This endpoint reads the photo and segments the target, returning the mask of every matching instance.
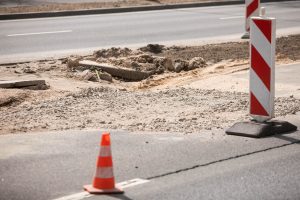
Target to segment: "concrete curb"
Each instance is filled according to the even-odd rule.
[[[125,7],[119,8],[92,9],[86,10],[65,11],[47,12],[24,13],[10,14],[0,14],[0,20],[26,19],[31,18],[35,18],[58,17],[67,16],[86,15],[101,14],[118,13],[133,12],[146,11],[163,10],[170,9],[191,8],[195,7],[218,6],[244,4],[244,0],[228,0],[230,1],[218,2],[213,1],[198,3],[189,3],[177,4],[146,6]],[[298,0],[261,0],[262,3],[272,2],[293,1],[300,1]]]

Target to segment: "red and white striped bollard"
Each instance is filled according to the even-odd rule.
[[[240,136],[258,138],[295,131],[296,131],[298,127],[286,121],[272,120],[274,117],[274,112],[275,68],[275,62],[276,22],[275,18],[269,18],[265,17],[265,9],[262,7],[260,17],[252,17],[250,21],[250,88],[250,115],[255,119],[247,122],[238,122],[226,130],[226,134]]]
[[[242,39],[249,39],[250,23],[250,21],[251,17],[258,16],[259,16],[260,4],[260,0],[245,0],[245,8],[246,6],[245,13],[245,33],[242,37]]]
[[[250,90],[250,115],[257,121],[262,122],[274,118],[274,106],[275,74],[275,54],[276,32],[276,18],[267,18],[264,13],[266,9],[262,8],[261,10],[262,14],[260,17],[252,17],[250,23]]]

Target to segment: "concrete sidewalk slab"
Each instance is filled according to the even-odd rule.
[[[32,86],[45,86],[46,84],[45,80],[15,80],[11,81],[0,81],[0,88],[22,88]]]
[[[13,88],[24,87],[28,86],[41,85],[45,84],[45,80],[16,80],[12,81],[0,81],[0,87],[3,88]]]

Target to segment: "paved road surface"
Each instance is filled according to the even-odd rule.
[[[236,199],[300,199],[300,193],[300,131],[290,134],[260,139],[255,139],[224,135],[224,130],[214,130],[210,132],[201,131],[201,134],[184,135],[173,133],[129,133],[125,131],[112,131],[112,138],[114,166],[115,175],[118,182],[139,178],[151,180],[150,182],[130,187],[125,190],[125,196],[118,196],[119,199]],[[18,200],[23,199],[53,199],[82,192],[82,185],[86,184],[91,182],[94,171],[101,131],[75,131],[51,133],[13,135],[5,135],[0,137],[0,199]],[[300,113],[290,116],[286,119],[300,127]],[[99,197],[92,196],[86,199],[116,199],[116,197],[103,196]]]
[[[139,46],[151,43],[178,44],[193,44],[219,40],[238,39],[244,32],[244,5],[236,5],[232,6],[228,6],[208,7],[185,9],[113,14],[65,17],[40,19],[0,21],[0,62],[13,61],[44,56],[54,56],[71,53],[86,52],[99,48],[115,46]],[[267,9],[267,15],[272,16],[277,18],[278,33],[285,34],[300,33],[300,17],[299,13],[300,1],[294,2],[284,2],[263,4]]]

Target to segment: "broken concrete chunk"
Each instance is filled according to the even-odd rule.
[[[41,89],[43,90],[48,88],[48,86],[46,84],[45,80],[19,80],[17,81],[0,81],[0,88],[16,88],[33,89]]]
[[[133,69],[122,68],[114,66],[104,63],[99,63],[92,61],[84,60],[79,62],[80,65],[86,67],[90,68],[91,70],[96,69],[100,70],[99,69],[112,75],[113,76],[121,78],[128,80],[135,81],[139,81],[145,79],[150,76],[150,73],[141,71],[131,70]]]

